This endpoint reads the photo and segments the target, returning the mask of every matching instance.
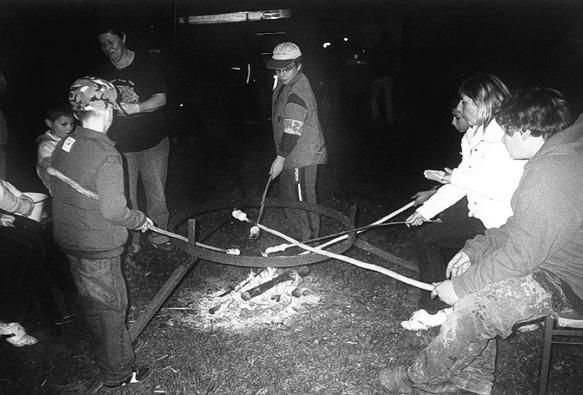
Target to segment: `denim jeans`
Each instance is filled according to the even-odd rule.
[[[530,274],[523,277],[514,278],[491,284],[479,291],[462,298],[454,307],[453,311],[441,327],[438,335],[416,359],[408,369],[408,373],[415,386],[423,390],[438,393],[442,387],[444,392],[450,391],[452,387],[486,395],[490,394],[493,387],[497,337],[507,338],[512,332],[515,324],[534,320],[566,310],[570,305],[558,287],[554,293],[548,290]]]
[[[316,189],[317,173],[317,165],[311,165],[299,168],[284,168],[280,175],[280,199],[284,201],[317,203]],[[318,214],[302,210],[286,208],[285,212],[290,224],[293,236],[302,240],[307,240],[319,236],[320,218]]]
[[[144,189],[146,204],[146,210],[143,210],[148,217],[152,219],[157,226],[163,229],[167,229],[169,218],[169,212],[167,207],[165,191],[167,176],[169,149],[169,140],[167,136],[157,145],[149,149],[140,152],[124,153],[127,165],[127,173],[128,191],[130,203],[132,209],[138,209],[138,176],[141,179]],[[169,239],[165,236],[152,233],[149,238],[151,242],[155,244],[167,242]],[[140,236],[140,232],[136,231],[130,231],[131,245],[139,245]]]
[[[77,289],[80,306],[92,337],[92,348],[95,354],[95,358],[100,368],[103,382],[109,385],[117,385],[131,376],[135,356],[126,324],[126,317],[128,305],[128,299],[125,281],[121,271],[121,261],[120,257],[104,259],[86,259],[67,255],[70,261],[72,275]]]

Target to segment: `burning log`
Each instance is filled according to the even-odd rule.
[[[292,270],[286,271],[277,277],[271,280],[257,286],[249,290],[242,293],[241,298],[246,301],[250,300],[252,298],[262,294],[268,290],[281,283],[287,281],[293,281],[300,277],[304,277],[309,274],[310,270],[307,266],[302,266],[298,271]]]

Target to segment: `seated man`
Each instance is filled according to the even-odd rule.
[[[512,199],[513,216],[501,227],[488,229],[485,233],[468,241],[462,249],[448,264],[446,275],[452,278],[436,285],[433,292],[443,301],[455,307],[441,328],[439,334],[413,362],[409,368],[398,367],[381,371],[379,379],[382,385],[393,393],[410,393],[414,388],[435,393],[462,390],[479,394],[490,394],[493,390],[496,346],[496,336],[507,338],[512,332],[514,325],[571,309],[583,310],[583,115],[568,129],[570,115],[562,96],[554,90],[534,88],[515,93],[503,106],[496,119],[505,131],[504,143],[513,159],[529,159],[519,186]]]

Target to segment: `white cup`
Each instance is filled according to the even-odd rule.
[[[24,192],[23,195],[30,197],[34,201],[34,206],[32,212],[26,217],[40,223],[43,210],[44,203],[49,196],[43,193],[28,192]]]

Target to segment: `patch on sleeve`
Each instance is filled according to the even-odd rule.
[[[285,119],[284,122],[284,133],[292,134],[300,136],[301,134],[300,128],[304,125],[304,122],[292,119]]]
[[[66,152],[70,152],[71,149],[76,141],[75,139],[71,137],[67,137],[63,143],[61,149]]]
[[[307,106],[305,102],[301,97],[294,93],[293,93],[289,95],[286,105],[287,104],[296,104],[306,109],[307,109]]]

